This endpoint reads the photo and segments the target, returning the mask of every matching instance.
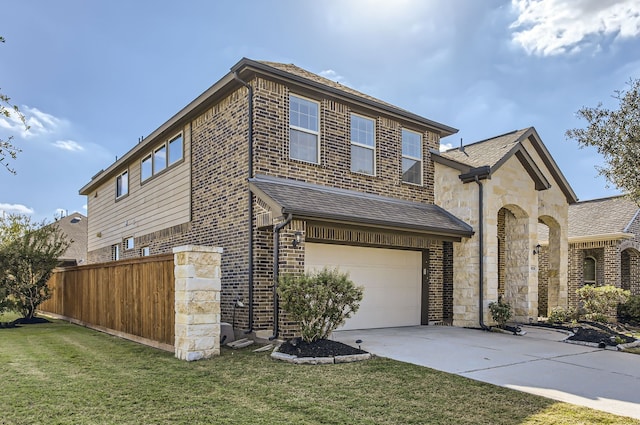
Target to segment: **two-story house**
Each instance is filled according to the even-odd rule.
[[[236,310],[236,323],[245,330],[270,332],[285,337],[296,329],[276,307],[274,285],[280,272],[293,273],[327,266],[350,272],[351,279],[365,288],[360,311],[344,325],[346,329],[429,324],[452,315],[443,290],[443,242],[457,242],[474,235],[471,227],[434,203],[434,166],[430,151],[439,149],[440,139],[458,130],[414,114],[292,65],[242,59],[220,80],[79,190],[88,197],[88,262],[94,263],[169,252],[174,246],[191,244],[223,247],[222,274],[222,320],[230,320],[237,298],[247,307]]]

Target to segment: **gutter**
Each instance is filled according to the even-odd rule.
[[[254,297],[253,254],[253,194],[249,184],[247,190],[248,214],[248,310],[248,328],[244,334],[248,334],[253,331],[254,315]],[[248,89],[248,165],[248,179],[253,179],[253,90],[252,86],[238,76],[237,70],[233,74],[235,80],[240,83]]]
[[[273,233],[273,243],[274,247],[273,256],[273,323],[274,333],[268,340],[273,340],[277,338],[279,333],[279,307],[277,289],[278,289],[279,273],[279,242],[280,230],[291,222],[293,217],[293,214],[288,214],[287,218],[282,222],[274,226]]]
[[[484,167],[473,168],[468,172],[459,176],[463,183],[476,182],[478,186],[479,193],[478,200],[478,211],[479,223],[478,227],[479,247],[478,253],[479,267],[479,280],[478,284],[479,292],[479,324],[482,330],[490,330],[490,327],[484,323],[484,313],[483,309],[484,299],[483,289],[484,275],[483,253],[484,247],[484,238],[483,229],[484,225],[483,220],[483,186],[480,180],[485,180],[490,178],[490,166],[482,166]]]

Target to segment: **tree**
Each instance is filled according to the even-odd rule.
[[[47,225],[44,221],[40,223],[32,223],[30,216],[11,214],[0,217],[0,298],[4,293],[4,298],[0,300],[0,306],[10,307],[22,314],[25,319],[32,319],[39,304],[50,298],[50,293],[47,283],[59,261],[58,258],[64,253],[71,243],[55,223]]]
[[[587,127],[568,130],[566,134],[567,138],[574,139],[579,143],[580,147],[593,146],[603,155],[606,165],[602,167],[597,167],[599,173],[615,186],[626,191],[631,198],[640,205],[640,79],[631,79],[626,83],[629,87],[627,91],[616,90],[613,96],[619,103],[619,107],[616,111],[604,108],[600,102],[595,108],[583,107],[577,112],[577,116],[587,121]]]
[[[15,169],[11,168],[8,159],[16,160],[18,153],[22,151],[13,144],[13,136],[8,136],[5,140],[0,136],[0,164],[5,166],[10,173],[15,174]],[[19,119],[26,130],[30,127],[27,124],[25,116],[20,111],[17,105],[11,104],[11,99],[0,91],[0,115],[6,118],[10,118],[13,114]],[[5,39],[0,36],[0,43],[4,43]]]

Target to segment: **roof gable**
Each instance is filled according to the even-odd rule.
[[[536,190],[545,190],[551,187],[551,183],[547,179],[537,163],[533,159],[523,143],[528,140],[559,187],[570,204],[576,202],[577,198],[571,187],[544,145],[536,131],[533,127],[508,133],[458,148],[452,149],[443,152],[431,151],[434,161],[459,170],[464,173],[468,173],[472,168],[489,167],[489,175],[493,174],[506,162],[514,156],[523,166],[535,184]]]

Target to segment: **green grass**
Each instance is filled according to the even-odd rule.
[[[511,390],[416,366],[380,358],[364,362],[339,365],[298,366],[272,360],[267,353],[253,353],[250,349],[235,351],[223,349],[222,355],[210,360],[187,363],[176,359],[170,354],[60,321],[0,330],[0,424],[357,424],[640,424],[640,422]]]

